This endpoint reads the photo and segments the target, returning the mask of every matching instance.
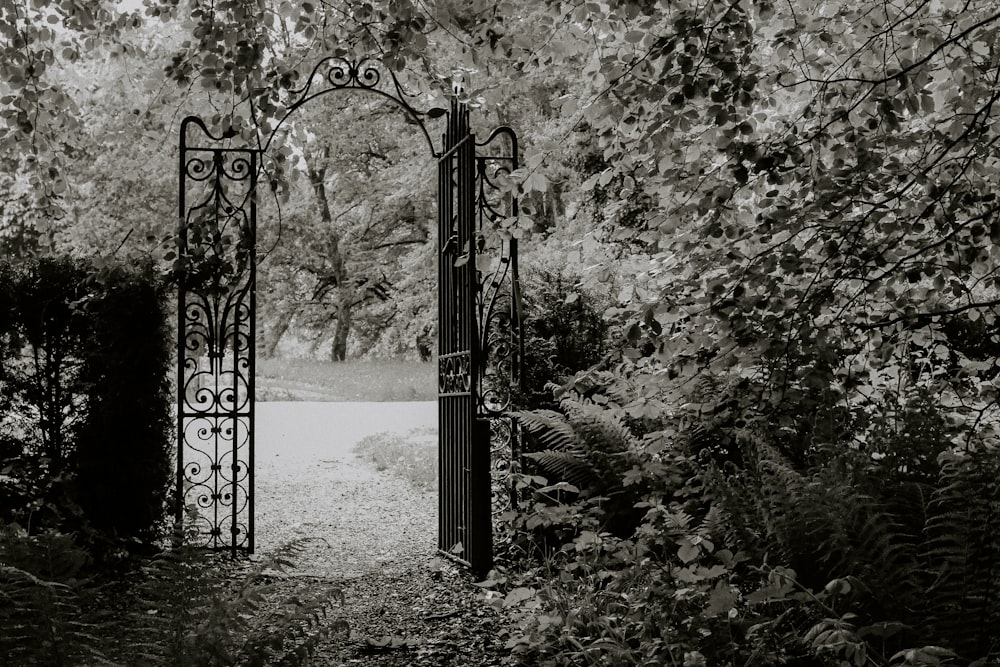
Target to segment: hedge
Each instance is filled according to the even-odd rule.
[[[163,530],[172,477],[172,408],[169,382],[172,354],[165,286],[149,262],[109,266],[86,260],[64,257],[0,264],[0,521],[14,521],[33,532],[48,529],[77,532],[96,549],[151,547]]]

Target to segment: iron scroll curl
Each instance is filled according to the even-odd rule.
[[[408,100],[417,96],[405,90],[395,73],[373,57],[364,57],[353,60],[343,56],[328,56],[317,63],[302,87],[291,91],[293,101],[287,106],[264,143],[261,151],[266,152],[286,120],[299,108],[311,100],[331,92],[347,90],[354,90],[376,94],[396,104],[419,128],[434,158],[440,157],[441,153],[435,147],[423,118],[436,118],[444,115],[444,110],[434,109],[424,112],[417,110]]]

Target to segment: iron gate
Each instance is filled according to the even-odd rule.
[[[221,138],[211,135],[201,120],[189,117],[182,122],[180,142],[180,217],[175,264],[178,285],[177,456],[177,518],[180,523],[187,517],[190,528],[205,547],[253,551],[253,461],[255,285],[256,191],[259,162],[259,151],[220,147]]]
[[[508,508],[511,497],[510,468],[516,457],[515,431],[507,413],[520,377],[521,343],[515,239],[504,232],[516,214],[516,199],[505,199],[499,181],[517,167],[517,138],[509,128],[501,128],[479,145],[469,125],[469,109],[463,104],[453,103],[438,165],[439,308],[439,549],[484,573],[492,567],[492,513]],[[490,148],[505,143],[510,152],[490,155]]]
[[[510,469],[517,456],[517,434],[508,413],[520,375],[522,352],[516,238],[517,202],[505,178],[519,166],[516,134],[508,127],[497,128],[480,144],[471,130],[467,105],[455,98],[449,110],[416,111],[393,73],[372,60],[353,61],[331,56],[316,66],[260,149],[232,147],[233,132],[214,137],[199,118],[187,117],[181,126],[179,214],[176,267],[178,279],[177,452],[177,521],[185,521],[206,547],[253,552],[254,353],[257,184],[272,139],[288,115],[310,99],[335,90],[357,90],[378,94],[398,104],[418,125],[438,161],[439,309],[438,383],[439,423],[439,550],[484,573],[492,564],[492,516],[510,505]],[[442,116],[446,123],[440,151],[435,149],[423,120]]]

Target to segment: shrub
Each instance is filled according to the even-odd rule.
[[[17,521],[32,532],[49,529],[88,534],[94,546],[150,546],[160,533],[171,479],[171,410],[168,379],[172,341],[166,330],[166,300],[159,279],[148,263],[104,268],[83,260],[62,258],[39,260],[0,269],[5,280],[0,305],[5,312],[0,363],[0,400],[6,410],[0,418],[0,453],[4,455],[0,489],[6,521]]]
[[[609,325],[603,317],[605,306],[598,296],[587,292],[580,287],[576,277],[561,272],[537,269],[525,269],[521,280],[524,297],[525,321],[524,325],[523,394],[519,405],[526,409],[556,407],[549,384],[555,381],[565,379],[600,362],[609,349]]]
[[[749,388],[742,380],[689,383],[669,411],[656,403],[652,376],[636,380],[630,397],[621,376],[604,388],[591,387],[581,410],[578,397],[563,401],[564,414],[536,410],[518,417],[543,448],[529,457],[544,476],[524,475],[519,481],[526,502],[510,517],[516,546],[488,585],[504,594],[489,597],[496,603],[522,609],[521,631],[509,643],[524,664],[559,665],[648,664],[775,664],[868,666],[996,664],[1000,651],[996,630],[1000,625],[1000,541],[992,527],[1000,513],[1000,448],[974,438],[956,448],[933,397],[916,390],[893,415],[886,409],[876,413],[870,439],[861,445],[849,438],[852,426],[847,420],[824,434],[840,433],[844,441],[815,438],[818,410],[800,416],[813,433],[803,445],[793,442],[799,432],[773,427],[742,398]],[[629,502],[642,513],[622,530],[608,519],[624,514]],[[859,420],[852,428],[870,428]]]
[[[70,462],[76,430],[84,416],[86,391],[80,380],[80,354],[86,347],[88,323],[80,308],[74,306],[82,299],[86,274],[76,262],[65,259],[35,261],[7,267],[4,271],[8,280],[8,316],[3,349],[3,394],[7,409],[2,416],[2,440],[6,443],[4,508],[10,513],[5,519],[18,521],[33,532],[64,526],[73,530],[82,528],[79,508],[69,494],[73,473]]]
[[[173,424],[169,374],[172,367],[173,339],[166,324],[167,312],[163,289],[149,265],[128,268],[118,267],[99,276],[94,295],[82,308],[90,324],[88,348],[82,353],[80,380],[86,392],[86,415],[77,431],[74,462],[75,480],[74,497],[93,528],[103,534],[133,540],[151,546],[160,534],[172,483]],[[109,484],[109,471],[115,472]]]

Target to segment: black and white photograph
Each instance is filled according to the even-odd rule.
[[[0,0],[0,667],[1000,667],[1000,4],[980,0]]]

